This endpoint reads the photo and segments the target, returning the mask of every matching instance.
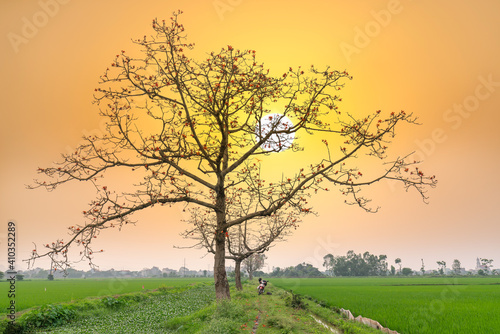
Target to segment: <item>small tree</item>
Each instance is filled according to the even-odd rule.
[[[403,268],[402,269],[402,273],[404,276],[408,276],[412,274],[413,272],[413,270],[411,268],[405,267]]]
[[[425,275],[425,268],[424,261],[425,260],[421,259],[421,269],[420,269],[422,273],[422,276]]]
[[[445,274],[446,266],[446,262],[444,261],[437,261],[438,266],[440,266],[439,271],[440,274],[443,275]]]
[[[231,260],[235,261],[235,281],[237,290],[242,290],[241,277],[241,263],[255,254],[261,254],[271,248],[275,242],[284,241],[285,236],[289,234],[291,229],[297,228],[298,218],[296,214],[293,210],[283,210],[269,217],[260,217],[247,221],[240,225],[229,228],[226,235],[227,249],[225,258]],[[204,248],[210,253],[215,254],[215,250],[216,218],[207,211],[204,213],[199,210],[195,209],[191,211],[191,218],[189,222],[193,227],[182,234],[185,238],[196,240],[196,244],[190,247],[199,248]],[[252,198],[247,201],[243,201],[239,197],[238,200],[227,200],[227,219],[230,220],[234,217],[239,216],[246,215],[255,202]],[[250,273],[250,280],[252,276]]]
[[[392,276],[395,276],[396,272],[396,270],[394,266],[392,264],[391,267],[390,272]]]
[[[401,261],[402,262],[400,258],[396,258],[395,260],[395,264],[398,264],[399,266],[399,274],[403,273],[402,272],[402,268],[401,270],[402,265]]]
[[[95,101],[100,107],[100,114],[107,119],[107,133],[101,136],[89,136],[72,154],[66,154],[56,166],[38,170],[50,179],[35,181],[35,185],[51,190],[69,181],[87,181],[95,187],[97,194],[89,208],[83,211],[84,223],[74,224],[69,228],[69,240],[60,239],[45,245],[45,252],[35,248],[30,261],[46,256],[51,257],[56,267],[65,269],[69,265],[68,250],[75,244],[82,247],[81,257],[93,266],[94,255],[102,251],[93,249],[93,242],[102,230],[133,223],[132,214],[145,209],[183,202],[211,211],[216,218],[214,266],[215,291],[218,300],[231,298],[225,269],[226,237],[229,229],[252,219],[271,216],[289,204],[300,215],[312,212],[307,197],[335,186],[347,198],[346,202],[371,212],[377,212],[360,190],[384,179],[396,181],[406,189],[415,189],[426,202],[426,188],[436,186],[436,177],[424,173],[414,161],[405,156],[387,157],[387,143],[394,137],[396,126],[401,123],[416,124],[416,117],[404,111],[393,112],[385,116],[379,110],[361,117],[339,112],[339,91],[351,77],[347,72],[311,67],[307,72],[299,67],[275,77],[259,63],[254,50],[238,50],[229,45],[201,60],[190,59],[189,54],[195,44],[187,43],[183,25],[178,21],[180,11],[172,15],[171,22],[152,20],[153,35],[133,40],[141,49],[141,56],[137,58],[124,51],[119,52],[101,77],[101,86],[95,91]],[[274,179],[263,179],[257,158],[287,150],[296,152],[301,150],[299,135],[307,133],[322,136],[325,153]],[[260,203],[247,215],[227,220],[227,199],[231,192],[240,194],[243,199],[258,198]],[[123,190],[104,183],[111,172],[117,169],[126,173],[129,182]],[[373,159],[365,168],[375,171],[366,177],[356,159],[363,152]],[[383,170],[375,168],[375,162],[384,164]]]
[[[480,260],[485,272],[487,273],[491,270],[490,269],[492,266],[493,259],[485,259],[481,258]]]
[[[456,258],[453,262],[452,267],[453,272],[457,275],[459,275],[461,272],[461,262],[457,259]]]
[[[333,276],[334,274],[334,270],[335,260],[333,255],[332,254],[328,254],[323,257],[324,261],[323,266],[325,267],[326,271],[329,276]]]
[[[248,274],[249,276],[249,280],[252,280],[255,272],[263,268],[265,264],[265,260],[267,257],[263,254],[261,254],[255,253],[243,260],[243,265],[245,270]]]

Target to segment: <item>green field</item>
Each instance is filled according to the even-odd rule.
[[[326,302],[330,306],[348,309],[356,316],[361,315],[378,321],[384,326],[404,334],[423,333],[500,333],[500,278],[488,277],[484,278],[474,277],[452,278],[412,278],[375,277],[369,278],[340,278],[310,279],[272,279],[273,284],[288,290]]]
[[[494,277],[434,277],[372,277],[362,278],[271,279],[270,289],[274,286],[289,290],[331,306],[348,309],[356,316],[360,315],[376,320],[384,326],[404,334],[423,333],[500,333],[500,318],[497,313],[500,308],[500,278]],[[213,278],[187,279],[158,278],[154,279],[133,279],[71,279],[50,281],[42,280],[20,281],[16,282],[16,307],[18,311],[46,304],[54,304],[80,300],[90,297],[116,296],[129,293],[156,289],[161,286],[172,287],[185,287],[194,283],[205,282],[210,284],[180,294],[162,295],[153,295],[147,303],[126,305],[115,312],[96,313],[89,318],[84,317],[54,332],[60,333],[95,332],[124,333],[125,324],[130,333],[144,325],[154,323],[157,328],[153,332],[163,333],[165,320],[187,315],[209,306],[214,299]],[[0,282],[0,302],[2,315],[8,302],[7,294],[8,282]],[[252,284],[248,293],[242,293],[243,300],[239,303],[246,305],[254,299],[258,303]],[[262,314],[268,314],[267,307],[278,307],[270,305],[260,305]],[[261,319],[271,325],[272,315],[268,320]],[[279,290],[275,290],[273,295],[280,295]],[[276,309],[275,314],[286,310]]]
[[[73,301],[83,299],[87,297],[98,297],[136,292],[144,290],[151,290],[156,289],[161,285],[177,287],[199,282],[212,282],[214,278],[144,278],[140,279],[136,278],[120,278],[112,279],[64,279],[51,281],[47,280],[29,280],[16,282],[16,310],[21,311],[36,306]],[[6,313],[6,307],[9,301],[8,296],[9,283],[3,280],[0,284],[0,315]]]

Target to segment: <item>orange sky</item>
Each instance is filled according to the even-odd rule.
[[[500,179],[497,173],[500,111],[500,39],[499,2],[494,0],[472,3],[468,1],[393,0],[379,1],[271,1],[267,0],[117,1],[26,0],[21,2],[0,1],[1,59],[0,185],[1,254],[6,254],[6,225],[10,219],[18,223],[18,260],[28,258],[34,243],[41,244],[66,235],[66,226],[83,222],[81,214],[95,194],[89,185],[78,183],[63,186],[50,194],[41,189],[29,190],[24,189],[36,176],[36,167],[46,167],[59,158],[59,154],[75,148],[84,134],[102,132],[98,109],[90,102],[100,75],[119,51],[135,49],[130,40],[151,33],[150,23],[153,18],[168,19],[174,10],[181,9],[185,12],[181,17],[191,42],[196,42],[195,57],[230,44],[237,48],[256,50],[259,60],[276,73],[284,72],[291,66],[330,65],[333,69],[348,70],[354,77],[342,92],[342,111],[360,115],[381,109],[387,112],[403,110],[418,114],[422,126],[401,128],[389,153],[396,155],[414,151],[424,160],[423,168],[439,178],[439,187],[430,192],[430,204],[425,205],[414,192],[409,193],[386,182],[379,184],[371,191],[375,203],[382,207],[378,214],[370,214],[343,204],[343,197],[332,191],[312,199],[318,216],[308,216],[288,242],[276,245],[268,254],[269,267],[294,265],[305,261],[321,267],[324,254],[344,255],[349,250],[388,255],[391,263],[399,256],[404,265],[419,270],[422,257],[428,269],[437,268],[436,261],[443,260],[450,264],[457,257],[467,269],[474,267],[476,257],[492,258],[496,267],[500,267],[500,234],[498,206]],[[140,269],[153,266],[179,268],[185,259],[189,268],[212,269],[212,256],[201,258],[203,251],[176,250],[172,246],[187,244],[180,238],[182,209],[175,207],[149,211],[136,216],[139,223],[120,232],[106,231],[99,242],[106,251],[95,260],[104,269]],[[321,138],[308,138],[309,150],[320,149]],[[288,153],[273,158],[277,167]],[[6,267],[6,255],[0,258],[0,266]]]

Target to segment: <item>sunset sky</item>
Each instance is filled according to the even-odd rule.
[[[258,60],[278,75],[291,67],[316,65],[349,72],[354,77],[341,92],[341,111],[360,116],[380,109],[387,113],[403,110],[417,114],[421,125],[401,127],[388,153],[394,157],[415,151],[415,158],[423,160],[422,169],[438,178],[438,187],[429,191],[429,204],[424,204],[418,194],[387,182],[378,183],[370,192],[374,204],[381,207],[378,213],[370,214],[343,203],[344,198],[334,191],[321,194],[311,199],[318,216],[309,215],[289,239],[269,250],[266,270],[306,262],[321,268],[325,254],[344,255],[348,250],[388,255],[390,265],[399,256],[403,265],[418,270],[423,259],[427,269],[437,268],[436,261],[445,260],[450,268],[454,259],[459,259],[466,269],[474,268],[477,257],[493,259],[494,268],[500,268],[499,162],[500,124],[500,2],[495,0],[469,1],[394,0],[354,1],[215,0],[111,1],[40,0],[4,1],[0,2],[1,67],[0,176],[0,271],[7,267],[6,241],[8,220],[17,223],[18,268],[24,270],[34,244],[41,245],[67,235],[67,226],[84,223],[81,213],[96,194],[91,185],[77,182],[64,185],[50,193],[43,189],[27,190],[26,186],[38,177],[36,168],[50,166],[64,153],[73,151],[84,135],[103,133],[103,123],[92,100],[99,77],[120,50],[138,50],[130,39],[152,34],[151,19],[167,19],[179,8],[185,12],[180,18],[186,29],[189,41],[196,44],[194,58],[227,46],[256,50]],[[120,231],[105,230],[95,247],[106,250],[94,260],[103,269],[139,269],[154,266],[178,269],[185,262],[189,269],[212,269],[213,257],[202,250],[175,249],[190,244],[179,236],[184,229],[182,206],[169,208],[157,207],[134,217],[139,222]],[[306,151],[321,150],[320,137],[308,139]],[[289,151],[273,155],[274,168],[281,166],[280,158],[291,159]],[[41,261],[35,265],[48,267],[47,262]],[[86,263],[76,268],[87,269]]]

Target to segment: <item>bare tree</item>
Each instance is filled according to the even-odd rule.
[[[383,115],[380,110],[359,118],[339,111],[338,105],[341,100],[337,93],[351,77],[347,72],[311,67],[307,72],[300,68],[292,69],[279,76],[273,76],[257,60],[254,50],[238,50],[230,46],[209,54],[201,62],[188,56],[194,45],[186,42],[186,36],[177,11],[169,22],[152,20],[153,35],[133,40],[142,50],[141,56],[134,56],[123,50],[119,52],[101,77],[100,88],[96,88],[95,99],[102,116],[107,119],[107,134],[100,136],[90,136],[71,154],[65,154],[58,165],[38,170],[49,179],[35,181],[35,185],[52,190],[68,181],[87,181],[94,185],[98,193],[88,209],[83,211],[84,222],[70,226],[70,238],[45,245],[45,252],[35,248],[30,262],[44,256],[52,257],[56,267],[66,268],[69,264],[68,251],[73,244],[82,246],[81,257],[92,265],[95,252],[91,242],[105,229],[133,223],[133,214],[144,209],[183,202],[211,211],[216,216],[214,268],[215,291],[218,300],[231,298],[225,268],[226,238],[230,229],[255,218],[271,216],[287,205],[301,215],[311,211],[308,197],[318,191],[327,190],[327,180],[345,196],[347,204],[356,205],[370,212],[377,212],[359,190],[385,179],[397,181],[407,190],[415,189],[426,202],[426,188],[436,186],[436,177],[426,174],[417,167],[418,162],[402,156],[388,159],[386,149],[399,123],[416,123],[416,117],[403,111]],[[325,154],[274,180],[265,180],[261,175],[257,157],[277,153],[287,149],[295,152],[302,149],[298,135],[303,133],[324,135]],[[245,198],[258,198],[258,206],[245,216],[227,219],[227,195],[229,191],[238,192]],[[128,170],[129,188],[115,190],[109,182],[108,175],[117,170]],[[366,177],[355,161],[362,152],[380,162],[382,169],[371,163]],[[337,141],[328,143],[327,136],[338,137]]]
[[[241,265],[243,261],[249,264],[245,267],[249,273],[251,280],[258,259],[263,259],[263,253],[269,250],[275,242],[284,241],[285,236],[289,234],[291,230],[297,228],[299,220],[297,213],[293,210],[281,210],[281,211],[268,217],[260,217],[249,220],[239,225],[229,228],[226,235],[226,254],[224,258],[235,261],[235,281],[237,290],[242,290],[241,277]],[[196,240],[196,243],[188,248],[205,248],[209,253],[216,254],[215,237],[217,225],[215,216],[209,210],[201,211],[197,208],[191,210],[191,217],[188,222],[192,227],[181,234],[184,238]],[[255,205],[254,200],[250,199],[242,201],[240,197],[238,201],[229,200],[227,208],[227,219],[232,220],[233,216],[238,216],[247,215],[251,206]]]
[[[262,254],[254,253],[243,261],[244,270],[248,273],[249,277],[249,281],[253,279],[253,275],[256,271],[261,269],[264,267],[265,263],[265,259],[267,259],[266,255]]]

